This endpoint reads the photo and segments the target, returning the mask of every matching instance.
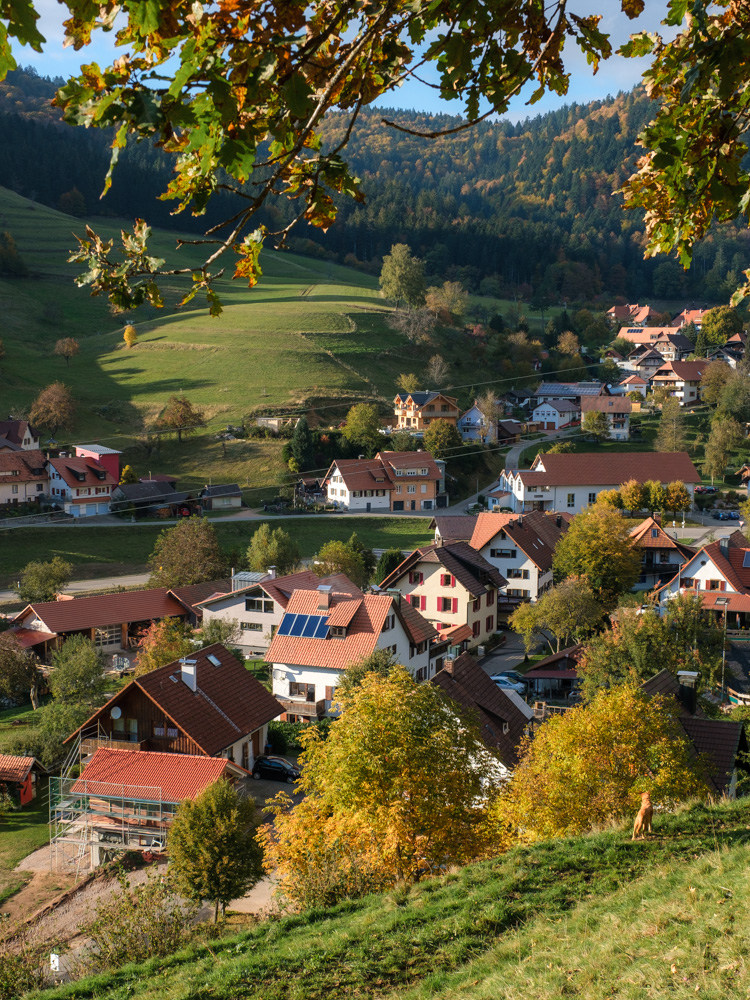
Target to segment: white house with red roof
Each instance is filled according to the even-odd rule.
[[[532,421],[541,425],[542,429],[555,430],[573,426],[579,423],[581,418],[581,407],[575,400],[559,398],[548,398],[538,404],[533,410],[531,416]]]
[[[48,459],[50,500],[62,506],[65,512],[76,517],[109,513],[112,490],[117,486],[117,480],[105,466],[92,457],[61,456]]]
[[[694,555],[682,564],[674,577],[657,591],[658,601],[663,605],[681,593],[691,592],[700,595],[704,608],[713,612],[721,619],[727,614],[727,629],[746,629],[750,624],[750,549],[743,534],[738,530],[730,535],[697,550]]]
[[[340,459],[333,462],[323,481],[329,502],[341,509],[366,512],[381,510],[401,511],[431,510],[448,505],[445,490],[445,463],[425,451],[407,452],[379,452],[373,459]]]
[[[641,551],[642,559],[641,577],[633,589],[640,590],[650,590],[669,581],[693,555],[695,549],[670,536],[655,517],[648,517],[630,531],[630,535],[637,550]]]
[[[9,419],[0,421],[0,452],[9,451],[27,450],[31,451],[39,449],[39,434],[25,419]]]
[[[496,488],[509,493],[505,506],[511,507],[515,513],[531,510],[560,511],[576,514],[595,502],[598,494],[604,490],[616,489],[631,478],[641,483],[654,479],[664,485],[674,481],[683,482],[691,495],[700,478],[687,452],[663,453],[654,452],[596,453],[538,454],[529,470],[503,469]]]
[[[419,680],[426,680],[443,665],[433,655],[436,651],[431,644],[438,631],[415,609],[392,593],[358,594],[335,591],[331,585],[320,584],[318,589],[298,589],[292,593],[266,655],[273,672],[273,694],[285,709],[285,718],[290,721],[306,721],[335,712],[335,689],[341,675],[351,665],[378,650],[387,650]]]
[[[48,487],[48,472],[46,466],[46,460],[40,450],[26,450],[19,448],[15,450],[7,449],[0,449],[0,505],[12,505],[38,503],[45,498]]]
[[[586,397],[581,399],[581,418],[583,422],[586,412],[601,412],[605,414],[609,428],[609,439],[614,440],[628,440],[630,433],[630,416],[632,409],[632,401],[621,394],[607,397]]]
[[[691,361],[668,361],[655,371],[651,380],[652,389],[666,388],[673,397],[677,398],[682,406],[698,404],[702,400],[701,380],[710,363],[707,359]]]

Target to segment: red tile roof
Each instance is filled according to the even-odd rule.
[[[23,783],[34,766],[36,762],[34,757],[5,755],[0,755],[0,782]]]
[[[617,414],[630,413],[632,410],[632,401],[625,396],[612,396],[608,397],[582,397],[580,407],[582,412],[593,411],[599,411],[607,413]]]
[[[171,617],[185,616],[187,610],[165,587],[146,590],[77,598],[69,600],[28,605],[13,621],[20,624],[38,617],[51,632],[64,633],[87,628],[99,627]]]
[[[530,472],[518,471],[522,481],[531,485],[542,484],[552,486],[585,485],[618,486],[632,478],[641,483],[652,479],[665,483],[677,480],[690,484],[699,483],[700,477],[687,452],[662,453],[654,452],[605,453],[542,454],[535,459]]]
[[[472,596],[477,597],[487,592],[491,587],[502,588],[508,583],[499,571],[466,542],[454,542],[446,545],[434,544],[416,549],[380,583],[381,588],[386,589],[397,586],[397,582],[412,568],[422,562],[442,565]]]
[[[45,464],[46,460],[40,450],[21,450],[17,451],[0,451],[0,485],[7,485],[12,483],[48,481],[48,475]]]
[[[223,645],[216,643],[190,655],[196,662],[196,691],[192,691],[182,679],[180,662],[176,661],[135,679],[88,719],[80,728],[84,730],[136,687],[149,697],[207,756],[214,756],[283,713],[283,707],[246,669]],[[217,657],[219,665],[211,663],[209,656]]]
[[[230,578],[226,578],[202,583],[171,588],[170,593],[187,608],[196,613],[200,613],[202,609],[197,606],[209,598],[220,594],[225,596],[232,589],[232,582]]]
[[[697,551],[695,548],[682,544],[673,539],[653,517],[648,517],[629,531],[637,548],[674,549],[689,558]],[[652,535],[655,530],[657,532],[656,536]]]
[[[12,631],[13,638],[19,643],[22,648],[27,649],[56,637],[57,633],[35,630],[21,627]]]
[[[334,592],[349,594],[355,596],[363,596],[362,591],[343,574],[336,574],[321,578],[311,570],[306,570],[280,577],[263,579],[258,585],[283,608],[287,607],[289,599],[295,590],[315,590],[322,584],[331,586]]]
[[[354,599],[340,600],[335,605],[328,616],[328,625],[338,627],[345,627],[349,625],[354,616],[361,606],[364,598],[360,599],[352,598]],[[314,611],[309,612],[314,614]]]
[[[117,481],[104,466],[92,458],[76,457],[58,457],[49,459],[49,463],[69,487],[79,488],[87,486],[110,486],[117,485]],[[76,473],[84,475],[84,479],[79,479]]]
[[[194,798],[216,781],[242,770],[227,759],[192,755],[121,749],[98,748],[71,791],[104,797],[123,795],[130,799],[174,803]]]
[[[554,550],[558,542],[569,526],[569,518],[560,516],[560,527],[557,523],[558,515],[551,516],[543,511],[532,511],[521,516],[513,513],[481,513],[478,517],[476,529],[471,541],[471,546],[479,551],[487,545],[502,529],[508,539],[518,546],[539,569],[545,572],[551,568]]]
[[[336,469],[349,490],[385,489],[390,490],[395,482],[404,482],[404,477],[396,474],[396,470],[419,469],[423,468],[427,470],[423,477],[436,481],[442,479],[442,473],[429,452],[401,452],[383,451],[371,459],[338,459],[333,462],[323,482],[328,482]]]

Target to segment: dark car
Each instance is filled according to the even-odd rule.
[[[736,510],[732,510],[728,512],[729,519],[734,520],[740,520],[740,512]]]
[[[729,520],[730,518],[729,512],[722,510],[713,510],[712,513],[712,518],[719,520]]]
[[[266,755],[262,755],[256,758],[252,770],[252,774],[255,779],[265,778],[293,783],[299,778],[301,773],[298,767],[294,764],[282,757]]]

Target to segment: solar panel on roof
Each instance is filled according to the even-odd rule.
[[[303,630],[307,622],[308,616],[304,615],[296,615],[295,620],[292,624],[290,630],[290,635],[296,637],[302,636]]]
[[[745,551],[743,558],[743,568],[750,568],[750,551]]]
[[[324,617],[320,617],[318,621],[314,635],[315,638],[326,638],[328,633],[328,619]]]
[[[285,614],[279,626],[277,634],[282,635],[291,635],[290,629],[297,616],[294,614]]]
[[[301,634],[305,637],[314,637],[318,622],[318,617],[312,615],[307,617],[303,630]]]

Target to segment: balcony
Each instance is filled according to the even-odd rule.
[[[305,699],[300,699],[288,698],[277,696],[277,700],[282,704],[285,712],[311,719],[323,718],[330,710],[332,701],[324,699],[316,701],[309,701]]]
[[[100,737],[90,737],[81,740],[81,751],[85,754],[94,754],[98,748],[133,750],[143,750],[147,749],[148,740],[136,741],[111,739]]]

